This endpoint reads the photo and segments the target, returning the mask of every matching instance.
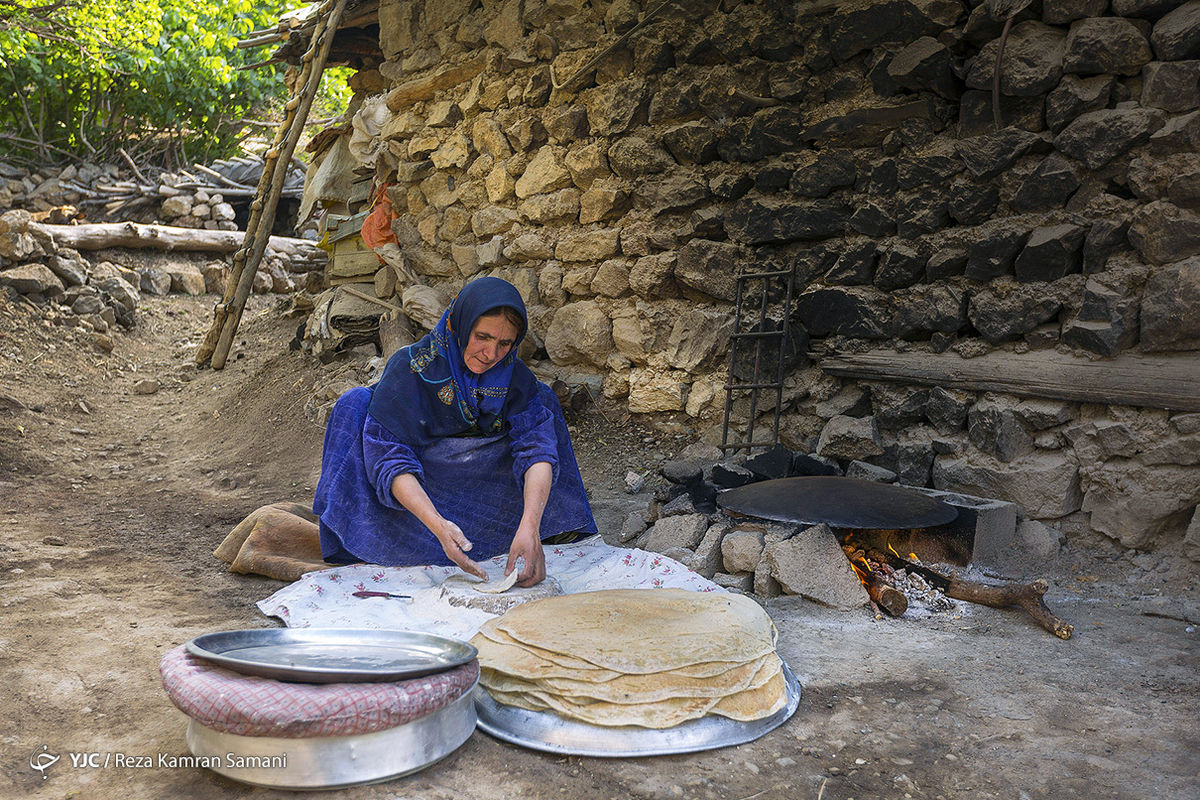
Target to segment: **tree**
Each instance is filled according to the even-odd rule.
[[[0,154],[44,161],[77,155],[101,160],[115,155],[119,147],[167,165],[226,155],[241,138],[244,117],[286,92],[275,67],[239,71],[251,58],[236,46],[239,37],[253,30],[274,26],[282,12],[303,3],[291,0],[0,0],[0,92],[13,99],[0,107]]]

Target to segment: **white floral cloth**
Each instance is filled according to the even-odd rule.
[[[454,606],[441,597],[441,583],[449,576],[463,573],[458,567],[382,567],[370,565],[355,565],[310,573],[257,604],[263,613],[281,618],[288,627],[328,627],[406,630],[437,634],[465,640],[474,635],[486,620],[495,615],[483,611]],[[677,588],[701,592],[727,591],[678,562],[660,554],[606,545],[598,536],[575,544],[546,547],[546,573],[557,580],[565,594],[606,589],[650,588]],[[480,563],[493,582],[502,578],[507,554]],[[356,591],[389,592],[412,596],[411,600],[375,597],[363,598],[353,596]]]

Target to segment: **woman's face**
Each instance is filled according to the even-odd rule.
[[[502,315],[484,316],[479,318],[472,329],[463,356],[466,367],[474,374],[480,375],[506,357],[515,343],[518,333],[517,328]]]

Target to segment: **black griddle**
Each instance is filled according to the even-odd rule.
[[[717,504],[731,513],[786,523],[809,525],[824,523],[837,528],[868,529],[911,529],[926,528],[949,523],[957,517],[958,509],[946,503],[906,487],[838,476],[805,476],[763,481],[731,489],[717,494]]]

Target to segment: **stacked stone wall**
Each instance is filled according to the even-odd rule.
[[[704,1],[648,21],[584,75],[576,73],[660,4],[630,0],[381,0],[381,65],[355,76],[360,95],[387,94],[391,113],[382,128],[378,176],[389,183],[400,248],[422,279],[450,292],[478,273],[505,276],[525,294],[542,368],[590,376],[634,412],[683,412],[709,429],[720,421],[738,270],[794,267],[798,279],[793,325],[806,332],[817,361],[797,364],[786,386],[781,435],[789,447],[885,467],[908,483],[1012,500],[1030,517],[1053,522],[1069,533],[1098,531],[1139,549],[1179,541],[1190,524],[1193,550],[1200,554],[1200,523],[1192,520],[1200,493],[1200,416],[1175,409],[1108,405],[966,390],[835,378],[820,369],[820,356],[883,349],[961,355],[1046,350],[1090,360],[1196,350],[1200,337],[1200,0],[1036,0],[1015,17],[999,74],[1001,129],[993,122],[992,73],[1003,25],[974,0],[886,0],[842,3]]]

